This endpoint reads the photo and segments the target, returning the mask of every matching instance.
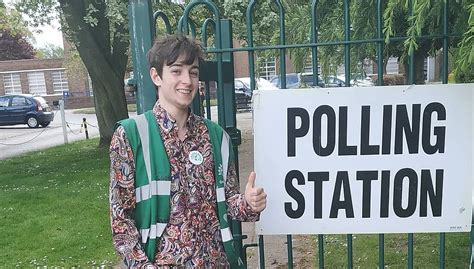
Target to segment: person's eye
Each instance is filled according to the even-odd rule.
[[[199,77],[199,72],[197,71],[191,71],[190,74],[192,77]]]
[[[180,74],[180,70],[178,69],[172,69],[171,72],[173,74]]]

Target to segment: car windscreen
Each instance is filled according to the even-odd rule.
[[[295,74],[288,74],[286,77],[286,81],[287,85],[292,84],[297,84],[298,82],[298,76]]]
[[[286,77],[286,81],[287,87],[290,85],[298,84],[298,78],[297,74],[287,74]],[[278,76],[279,77],[274,77],[271,81],[271,83],[278,87],[281,87],[280,77]]]

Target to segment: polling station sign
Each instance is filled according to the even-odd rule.
[[[473,84],[453,85],[442,85],[286,90],[262,91],[255,93],[253,102],[256,184],[264,188],[267,194],[267,207],[256,226],[257,234],[303,234],[458,232],[470,230],[471,220],[473,173]]]

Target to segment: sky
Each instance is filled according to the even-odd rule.
[[[36,41],[32,42],[35,48],[39,48],[43,47],[48,44],[53,44],[57,46],[63,47],[62,32],[58,29],[60,28],[58,20],[55,20],[49,25],[42,26],[38,28],[29,28],[33,35]],[[12,7],[13,0],[2,0],[8,7]],[[37,33],[39,29],[42,33]],[[26,20],[29,18],[24,16]]]
[[[33,44],[35,48],[43,47],[47,44],[53,44],[57,46],[63,47],[62,34],[63,33],[59,30],[59,24],[57,21],[52,23],[52,24],[53,25],[43,26],[39,28],[42,32],[41,34],[35,33],[34,30],[30,29],[32,31],[35,38],[35,43],[37,44]]]

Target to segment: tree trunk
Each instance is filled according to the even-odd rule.
[[[416,84],[425,84],[424,71],[424,63],[425,59],[428,55],[425,46],[420,45],[418,51],[417,49],[414,53],[414,61],[413,65],[414,69],[414,79],[413,83]],[[409,55],[405,58],[408,59],[404,62],[404,66],[406,75],[406,81],[405,79],[406,84],[409,84],[409,68],[408,61]]]
[[[117,121],[128,117],[127,107],[124,88],[124,77],[127,60],[127,52],[129,41],[122,36],[127,36],[128,30],[126,24],[122,25],[115,25],[114,33],[112,38],[110,32],[110,25],[106,15],[106,5],[105,1],[94,1],[94,8],[97,9],[96,16],[97,21],[95,25],[91,25],[85,22],[84,18],[87,14],[88,7],[84,1],[68,0],[59,0],[60,6],[63,13],[68,29],[69,36],[74,40],[77,49],[83,62],[87,69],[92,81],[96,114],[98,121],[100,137],[99,146],[109,146],[114,129],[114,126]]]
[[[424,71],[424,65],[425,57],[427,56],[425,52],[423,51],[419,51],[421,52],[415,52],[415,56],[414,65],[415,70],[414,83],[417,84],[425,84]]]
[[[124,84],[123,79],[105,79],[111,77],[105,70],[102,70],[103,76],[96,78],[91,75],[92,84],[94,91],[94,104],[99,127],[99,132],[100,136],[99,145],[101,147],[105,147],[109,146],[114,130],[115,123],[122,119],[128,118],[128,113],[125,94],[123,90],[120,92],[115,89],[124,89]]]
[[[389,59],[389,57],[384,57],[383,61],[382,70],[383,74],[386,75],[387,73],[387,67]]]

